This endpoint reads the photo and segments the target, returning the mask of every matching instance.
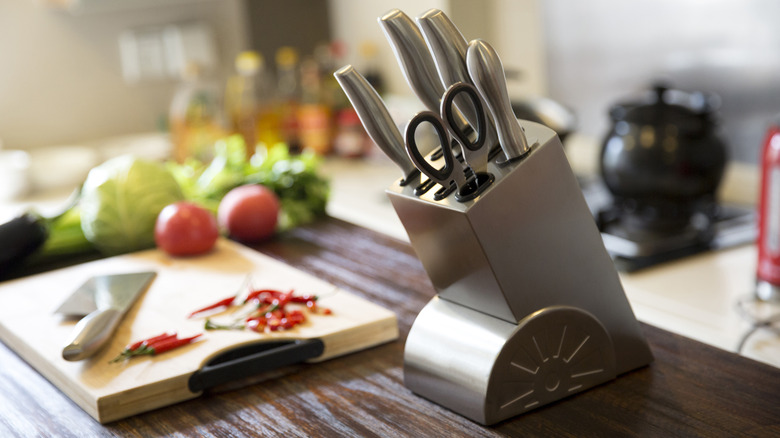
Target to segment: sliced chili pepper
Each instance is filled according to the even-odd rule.
[[[259,300],[261,295],[266,294],[274,296],[274,295],[278,293],[278,291],[267,289],[263,289],[259,290],[255,290],[249,293],[243,303],[247,303],[254,300]]]
[[[243,329],[245,325],[234,323],[235,324],[225,325],[216,323],[210,319],[206,319],[204,327],[207,330],[228,330]]]
[[[197,310],[191,313],[187,318],[191,318],[196,315],[204,312],[217,309],[223,307],[227,307],[233,304],[237,296],[233,296],[221,300],[217,302]]]
[[[287,310],[287,304],[293,303],[306,305],[311,312],[318,312],[318,307],[316,303],[318,299],[317,295],[307,294],[295,297],[293,290],[286,292],[270,289],[258,289],[250,292],[243,303],[256,302],[256,309],[248,314],[244,314],[231,324],[223,325],[207,320],[205,326],[206,330],[227,329],[250,329],[258,332],[284,330],[290,329],[306,321],[305,314],[300,310]],[[324,309],[319,313],[330,314],[330,309]],[[236,304],[234,300],[230,305]]]
[[[257,331],[261,331],[265,328],[266,324],[266,319],[263,317],[256,317],[247,319],[246,323],[246,327],[252,330]]]
[[[318,298],[318,296],[310,294],[306,294],[304,295],[296,296],[292,296],[290,301],[295,303],[299,303],[304,304],[310,301],[316,301]]]

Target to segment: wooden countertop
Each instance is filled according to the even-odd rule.
[[[776,368],[643,324],[644,329],[656,359],[654,363],[594,389],[492,427],[483,427],[412,393],[403,384],[403,343],[418,312],[435,293],[418,259],[407,243],[330,217],[307,227],[299,228],[257,248],[264,253],[309,272],[348,291],[384,306],[397,314],[402,337],[394,343],[317,364],[295,366],[272,374],[222,387],[196,399],[103,426],[96,422],[5,346],[0,343],[0,436],[82,436],[105,435],[138,436],[252,436],[256,435],[293,436],[655,436],[780,436],[780,371]]]

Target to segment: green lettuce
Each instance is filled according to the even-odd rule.
[[[184,199],[184,195],[176,180],[162,163],[144,160],[129,155],[125,155],[108,160],[90,171],[83,185],[79,205],[82,230],[86,239],[104,254],[111,255],[154,247],[154,230],[156,219],[160,211],[167,205]]]
[[[318,174],[318,168],[321,158],[314,153],[306,152],[296,155],[290,153],[288,148],[283,142],[268,148],[259,148],[248,160],[246,147],[242,136],[234,135],[215,143],[214,159],[209,162],[202,162],[191,158],[184,163],[169,162],[168,166],[184,192],[186,197],[216,212],[220,201],[227,192],[240,185],[256,183],[264,185],[274,191],[280,201],[281,208],[279,224],[279,230],[292,228],[312,221],[317,217],[325,213],[329,192],[329,181]]]

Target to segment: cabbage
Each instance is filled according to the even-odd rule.
[[[81,227],[87,240],[105,255],[112,255],[154,247],[154,226],[159,213],[166,205],[185,199],[181,188],[166,167],[161,163],[143,160],[129,155],[125,155],[108,160],[90,171],[83,185],[80,202],[81,214]]]

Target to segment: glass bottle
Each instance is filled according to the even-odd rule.
[[[189,62],[182,73],[182,81],[174,95],[169,110],[169,126],[173,148],[174,159],[179,162],[183,162],[190,157],[203,161],[208,161],[213,157],[214,143],[224,136],[223,120],[220,93],[216,84],[204,80],[201,76],[201,69],[197,63]]]

